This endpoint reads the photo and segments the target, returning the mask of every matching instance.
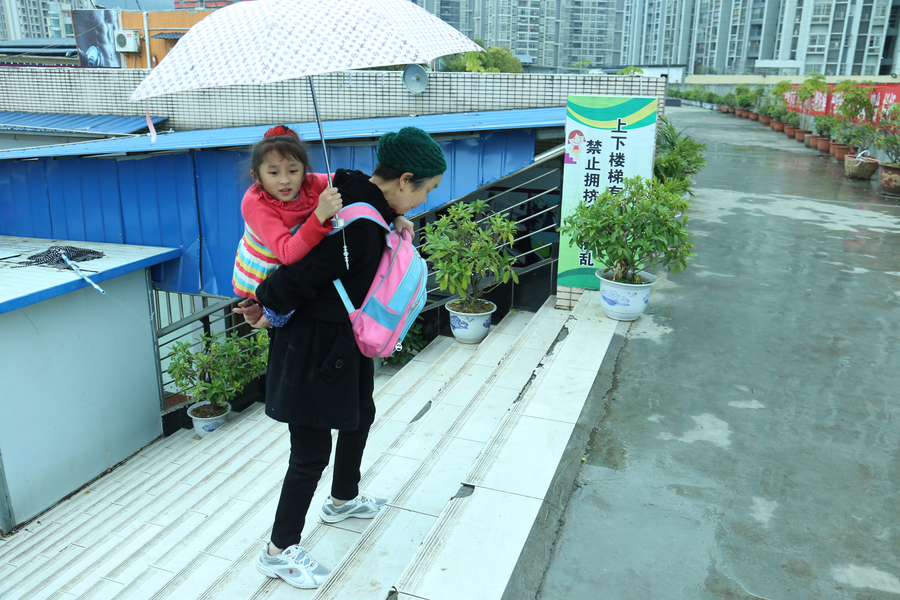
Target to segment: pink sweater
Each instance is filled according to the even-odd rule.
[[[332,230],[330,219],[323,225],[315,218],[309,218],[317,207],[319,194],[326,189],[328,182],[327,175],[309,173],[296,200],[286,202],[275,200],[258,184],[253,184],[244,195],[240,208],[245,222],[245,232],[239,244],[236,256],[233,278],[234,292],[241,297],[255,298],[255,288],[281,264],[292,264],[300,260]]]

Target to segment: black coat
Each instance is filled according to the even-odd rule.
[[[280,267],[257,288],[256,294],[261,304],[279,314],[295,313],[285,327],[274,329],[270,345],[266,395],[266,414],[277,421],[324,428],[354,430],[359,426],[361,404],[364,411],[372,410],[373,374],[372,360],[363,356],[356,345],[347,311],[331,281],[340,278],[355,308],[360,306],[374,278],[385,243],[385,230],[371,221],[360,219],[346,226],[343,231],[328,236],[297,264]],[[390,224],[393,215],[380,189],[369,181],[369,176],[357,171],[337,170],[333,184],[340,191],[344,207],[356,202],[365,202],[375,207]],[[344,239],[349,253],[350,269],[346,268],[343,255]]]

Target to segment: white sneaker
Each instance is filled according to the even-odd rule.
[[[339,507],[335,506],[331,498],[328,498],[320,511],[320,516],[322,520],[328,523],[336,523],[351,517],[370,519],[374,518],[382,506],[387,503],[387,499],[380,498],[376,498],[364,493],[360,493],[357,497],[352,500],[346,502]]]
[[[257,569],[269,578],[280,578],[292,586],[302,589],[316,589],[327,579],[331,571],[313,559],[304,548],[298,545],[290,546],[277,555],[271,557],[268,553],[268,542],[258,558]]]

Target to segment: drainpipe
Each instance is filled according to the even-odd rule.
[[[148,12],[143,12],[143,25],[144,31],[145,49],[145,68],[149,69],[151,68],[150,63],[149,35]]]

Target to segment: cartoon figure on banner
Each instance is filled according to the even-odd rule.
[[[568,136],[567,149],[565,156],[565,164],[578,164],[578,159],[581,152],[581,146],[584,144],[585,140],[584,134],[579,130],[572,130]]]

